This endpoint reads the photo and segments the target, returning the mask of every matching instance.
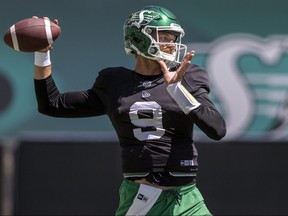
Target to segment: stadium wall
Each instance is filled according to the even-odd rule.
[[[13,189],[13,211],[15,215],[113,215],[118,203],[118,189],[121,183],[121,172],[120,149],[114,134],[94,135],[73,133],[61,135],[29,135],[19,140],[19,144],[15,152],[15,169]],[[213,214],[218,215],[288,215],[287,199],[288,190],[287,185],[288,180],[287,159],[288,145],[283,143],[236,142],[202,142],[197,144],[200,168],[197,184],[205,199],[208,206]]]

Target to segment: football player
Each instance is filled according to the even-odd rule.
[[[191,62],[194,55],[194,51],[187,52],[187,47],[181,42],[184,32],[174,14],[162,7],[156,6],[148,6],[130,15],[124,24],[124,46],[127,54],[135,56],[136,61],[135,68],[131,69],[120,67],[106,68],[100,71],[92,87],[85,91],[61,93],[58,90],[51,74],[50,48],[35,53],[34,72],[35,88],[39,112],[53,117],[82,117],[108,115],[116,131],[121,148],[123,179],[120,189],[120,200],[116,215],[207,215],[211,214],[206,206],[202,196],[196,186],[196,179],[198,167],[197,160],[198,155],[194,144],[193,129],[195,123],[207,136],[214,140],[219,140],[225,136],[226,132],[225,121],[213,104],[208,96],[210,90],[207,72]]]

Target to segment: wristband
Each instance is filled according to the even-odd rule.
[[[180,82],[176,82],[178,83],[169,84],[166,89],[170,95],[175,101],[185,114],[187,114],[201,105],[187,90]]]
[[[45,67],[51,64],[50,56],[50,52],[49,50],[46,52],[35,52],[34,55],[34,63],[36,66]]]

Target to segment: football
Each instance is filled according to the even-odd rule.
[[[49,45],[52,45],[59,36],[61,32],[61,28],[59,26],[47,19],[39,18],[29,18],[20,21],[11,26],[4,35],[4,42],[10,47],[18,51],[27,52],[33,52],[38,51],[45,48]]]

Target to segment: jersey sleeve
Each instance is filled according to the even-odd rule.
[[[207,71],[200,67],[194,64],[191,64],[187,70],[183,80],[182,83],[189,91],[194,97],[198,95],[196,94],[201,94],[201,93],[204,89],[208,94],[210,91],[209,79]]]
[[[207,71],[200,67],[196,65],[191,65],[188,69],[183,80],[182,79],[182,84],[193,96],[201,105],[195,109],[191,111],[188,115],[199,128],[210,138],[215,140],[219,140],[225,136],[226,132],[226,127],[225,120],[216,108],[212,101],[209,98],[210,87],[209,84],[209,79]]]
[[[34,80],[34,84],[37,102],[38,104],[38,111],[43,114],[50,116],[57,117],[75,118],[76,117],[85,117],[101,115],[105,113],[103,104],[100,99],[97,95],[92,88],[85,91],[78,91],[72,92],[60,93],[54,81],[52,75],[47,78],[42,80]]]

